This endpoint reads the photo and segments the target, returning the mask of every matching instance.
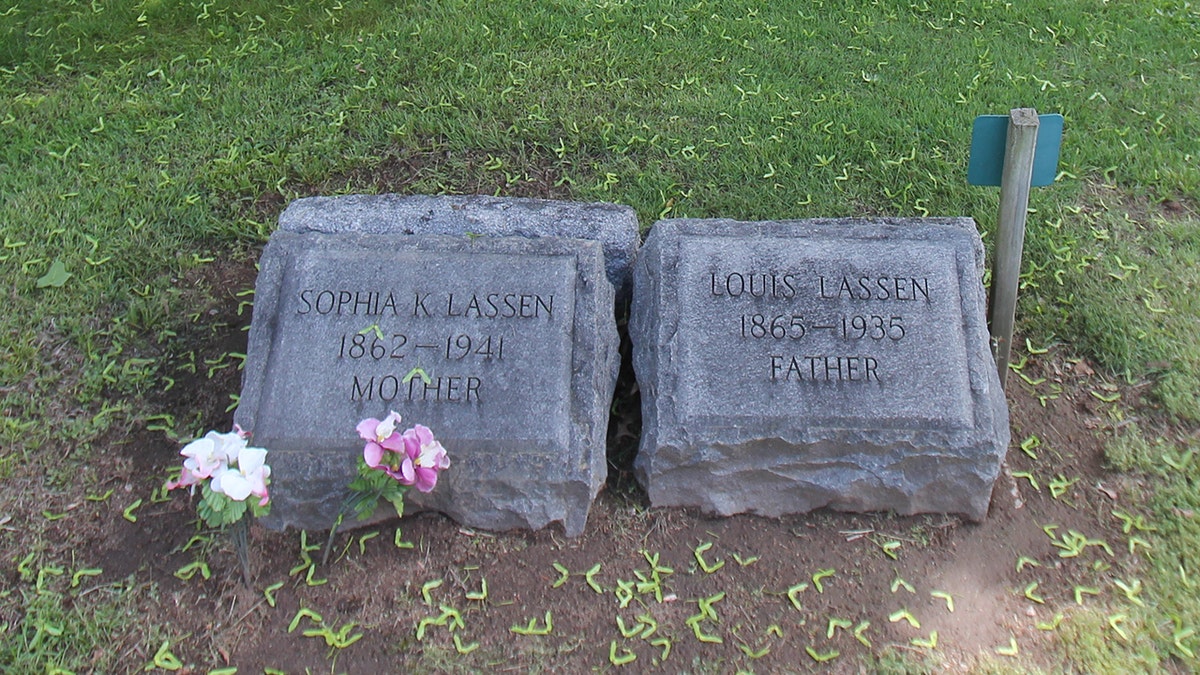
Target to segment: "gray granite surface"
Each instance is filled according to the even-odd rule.
[[[605,433],[619,361],[617,332],[613,321],[613,289],[606,277],[600,244],[580,239],[366,234],[339,227],[334,235],[312,227],[301,233],[281,229],[272,236],[262,255],[240,403],[235,419],[271,452],[273,509],[264,522],[269,527],[327,528],[335,517],[363,444],[354,431],[358,420],[400,412],[403,428],[418,422],[431,428],[447,450],[452,463],[432,493],[408,493],[409,510],[439,510],[467,526],[496,530],[542,527],[558,520],[572,537],[583,531],[590,505],[606,478]],[[404,378],[416,368],[422,369],[431,381]]]
[[[441,196],[384,194],[304,198],[291,202],[280,218],[280,230],[294,232],[405,234],[431,234],[485,236],[559,237],[596,240],[603,246],[608,277],[620,296],[628,296],[631,262],[640,240],[639,226],[636,214],[631,207],[608,203],[582,203],[536,199],[480,196]]]
[[[643,410],[642,440],[634,468],[654,505],[688,505],[721,515],[750,512],[773,516],[827,507],[839,510],[958,513],[979,521],[987,515],[991,491],[1009,442],[1008,412],[990,351],[982,284],[983,249],[971,219],[911,219],[750,222],[678,219],[657,222],[636,260],[630,332]]]

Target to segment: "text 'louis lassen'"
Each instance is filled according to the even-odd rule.
[[[852,276],[826,277],[822,275],[810,275],[808,289],[821,299],[832,300],[922,301],[930,303],[929,279],[924,277],[884,276]],[[765,297],[788,299],[797,297],[806,287],[801,274],[769,272],[731,272],[727,273],[710,273],[710,291],[713,296],[737,298],[743,296],[760,298]]]

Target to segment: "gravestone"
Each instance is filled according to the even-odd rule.
[[[354,429],[359,420],[398,411],[404,428],[418,422],[431,428],[446,448],[452,464],[429,495],[410,490],[405,501],[411,510],[440,510],[465,525],[496,530],[541,527],[560,520],[571,537],[582,532],[591,503],[606,477],[605,436],[610,402],[619,364],[618,339],[613,317],[613,289],[606,277],[601,244],[583,239],[374,234],[338,226],[337,233],[276,231],[261,257],[242,393],[235,420],[253,434],[255,444],[270,449],[272,512],[263,522],[269,527],[327,528],[336,516],[363,445]]]
[[[749,512],[774,516],[828,507],[836,510],[957,513],[979,521],[986,516],[992,487],[1009,441],[1007,408],[990,352],[982,285],[983,249],[972,219],[859,219],[745,223],[726,220],[664,220],[656,224],[636,260],[630,329],[643,412],[642,441],[634,468],[653,505],[685,505],[722,515]]]
[[[630,288],[630,265],[641,238],[636,213],[628,206],[606,203],[581,203],[539,199],[478,196],[442,196],[385,194],[303,198],[291,202],[279,218],[280,230],[294,232],[405,234],[438,234],[458,236],[488,236],[557,237],[588,239],[600,242],[604,252],[606,272],[619,297],[627,296]]]

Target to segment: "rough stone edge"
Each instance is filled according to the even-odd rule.
[[[977,522],[985,519],[999,467],[979,466],[973,461],[990,453],[990,443],[981,443],[956,453],[938,451],[930,445],[904,457],[896,456],[903,441],[885,447],[839,438],[822,438],[805,449],[844,450],[847,467],[836,486],[822,485],[817,480],[828,476],[828,464],[817,463],[811,471],[804,471],[801,460],[790,464],[740,465],[728,459],[738,457],[752,458],[767,444],[796,445],[778,437],[734,443],[713,442],[705,445],[704,450],[722,461],[694,466],[677,465],[669,472],[661,474],[647,489],[653,507],[697,507],[704,513],[721,516],[749,513],[770,517],[806,512],[821,508],[850,512],[891,511],[901,515],[924,513],[955,513]],[[744,492],[721,489],[725,476],[734,475],[744,484],[749,474],[760,474],[762,479],[755,485],[767,485],[772,481],[781,481],[779,473],[793,473],[792,484],[758,494],[751,501]],[[938,470],[926,475],[919,489],[906,493],[897,488],[908,482],[902,464],[913,460],[937,463]],[[658,448],[656,454],[694,454],[691,449],[667,444]],[[714,487],[702,492],[685,489],[696,484],[702,478]],[[838,491],[837,487],[869,484],[874,492],[869,494],[865,489]],[[978,489],[947,491],[945,485],[973,485]]]
[[[279,217],[279,229],[292,232],[391,234],[483,235],[490,236],[554,237],[595,240],[603,244],[606,274],[619,299],[627,298],[631,289],[630,267],[640,242],[640,230],[636,212],[627,206],[603,202],[588,203],[538,199],[481,196],[362,194],[331,197],[310,197],[292,201]]]
[[[247,347],[238,404],[234,414],[235,423],[244,429],[252,431],[255,427],[257,415],[263,396],[263,386],[273,338],[278,329],[279,292],[264,294],[263,290],[269,288],[282,289],[284,266],[287,257],[279,238],[272,234],[259,257],[259,272],[256,278],[254,301],[251,312],[251,323],[247,338]],[[261,352],[263,358],[251,358]]]
[[[515,518],[491,523],[462,523],[467,526],[498,530],[526,526],[536,531],[555,521],[562,522],[568,536],[578,536],[585,528],[590,506],[607,479],[607,423],[620,364],[619,338],[613,316],[614,290],[605,273],[601,244],[595,240],[558,237],[495,237],[481,243],[476,239],[438,235],[418,235],[410,245],[418,250],[465,251],[479,245],[490,253],[514,255],[526,254],[574,255],[576,272],[575,312],[572,327],[572,337],[587,333],[589,315],[594,317],[597,339],[584,349],[572,348],[572,377],[571,433],[580,451],[581,464],[570,469],[558,494],[559,503],[546,505],[544,519],[522,522]],[[255,313],[272,317],[268,322],[252,321],[247,350],[248,355],[235,422],[252,433],[262,400],[264,375],[271,357],[284,271],[293,243],[309,236],[334,238],[372,251],[364,242],[382,234],[332,234],[314,231],[296,232],[281,230],[272,235],[260,258],[260,272],[256,282]],[[341,502],[344,487],[353,473],[353,454],[349,460],[331,454],[317,456],[326,472],[345,467],[345,479],[331,485],[333,509]],[[259,521],[269,529],[282,530],[290,526],[308,529],[328,527],[331,523],[300,522],[305,516],[290,518],[274,512]],[[408,512],[443,509],[433,505],[422,507],[422,502],[437,498],[422,498],[421,493],[412,491],[405,502]],[[579,382],[589,362],[596,362],[591,382]],[[589,420],[597,412],[602,422],[589,428],[582,420]],[[304,508],[305,513],[318,514],[321,506]],[[261,293],[270,283],[277,293]]]
[[[660,441],[660,430],[670,425],[678,430],[676,401],[657,395],[662,379],[677,379],[675,332],[678,328],[677,321],[666,322],[660,313],[653,310],[664,303],[678,301],[674,289],[666,299],[659,272],[670,252],[664,251],[664,240],[674,235],[721,236],[735,228],[738,236],[752,236],[756,233],[773,235],[785,227],[821,235],[839,232],[851,236],[868,228],[873,230],[882,225],[904,230],[932,226],[952,228],[968,235],[973,257],[976,285],[971,291],[987,307],[981,280],[985,269],[985,252],[974,221],[971,217],[887,218],[866,217],[770,221],[739,221],[731,219],[664,219],[655,223],[634,260],[633,281],[635,288],[645,284],[649,289],[646,295],[658,299],[655,305],[634,298],[630,313],[630,335],[652,335],[654,349],[633,348],[633,363],[640,389],[652,395],[643,396],[641,441],[634,468],[637,480],[647,491],[654,506],[700,506],[695,503],[660,503],[649,480],[658,448],[672,448],[675,441],[689,441],[686,437]],[[982,456],[995,456],[996,461],[985,468],[985,478],[994,489],[1010,441],[1009,412],[992,358],[985,316],[981,324],[964,314],[964,334],[975,342],[983,335],[981,358],[969,359],[971,386],[976,422],[972,440],[995,448],[979,450]],[[991,491],[986,495],[969,497],[961,510],[952,511],[979,522],[986,517]],[[806,441],[790,434],[775,440],[791,444],[833,441],[825,436]],[[722,439],[707,446],[734,448],[766,441],[761,439],[729,443]],[[658,380],[649,383],[640,373],[657,372]],[[811,507],[840,508],[835,501]],[[980,393],[975,385],[982,380],[988,390]],[[920,512],[901,509],[897,513],[910,514]],[[710,510],[721,515],[733,515],[719,510]],[[911,441],[924,432],[913,432]],[[956,266],[964,263],[956,254]],[[663,339],[666,333],[672,333],[670,341]],[[893,444],[906,441],[893,437]],[[968,355],[978,351],[968,346]],[[982,437],[988,427],[991,437]]]
[[[639,445],[634,461],[635,479],[650,494],[654,451],[658,446],[658,430],[663,424],[659,414],[660,406],[651,404],[662,398],[659,392],[662,379],[669,378],[673,370],[666,367],[675,363],[676,342],[663,340],[662,314],[655,311],[662,301],[661,275],[663,256],[660,226],[672,228],[668,221],[660,221],[652,227],[633,261],[632,280],[633,293],[630,306],[628,330],[632,344],[631,359],[641,397],[641,421]],[[651,348],[639,346],[637,336],[648,336]],[[658,302],[639,300],[643,287],[645,296]],[[648,373],[656,373],[657,377],[652,379]]]

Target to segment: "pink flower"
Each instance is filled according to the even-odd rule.
[[[449,468],[449,461],[444,448],[434,437],[430,429],[419,424],[401,433],[395,430],[402,416],[393,411],[383,421],[372,418],[362,420],[356,428],[360,436],[366,442],[363,452],[365,462],[368,467],[381,470],[404,485],[414,486],[422,492],[429,492],[435,487],[439,471]]]
[[[434,489],[440,471],[449,468],[450,463],[444,448],[434,437],[430,429],[418,424],[403,433],[405,456],[400,468],[403,483],[415,486],[419,491],[428,493]]]
[[[392,461],[384,462],[384,452],[399,453],[403,451],[405,446],[401,436],[396,430],[397,424],[401,421],[401,415],[393,410],[382,420],[368,418],[361,421],[356,428],[361,438],[366,441],[363,452],[366,465],[372,468],[381,468],[394,477],[399,479],[399,475],[393,472]]]

